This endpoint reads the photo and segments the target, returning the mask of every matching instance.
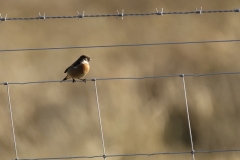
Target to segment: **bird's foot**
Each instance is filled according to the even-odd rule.
[[[77,81],[75,80],[74,78],[72,81],[73,83]]]
[[[67,80],[66,76],[62,81],[59,82],[61,83],[66,80]]]

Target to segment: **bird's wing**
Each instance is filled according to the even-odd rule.
[[[69,67],[63,72],[66,73],[68,71]]]
[[[66,69],[64,73],[66,73],[67,72],[69,68],[73,68],[77,67],[81,64],[79,60],[76,60],[73,64]]]

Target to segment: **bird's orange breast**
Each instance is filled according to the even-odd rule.
[[[75,78],[80,78],[84,76],[89,72],[90,68],[89,64],[85,63],[81,63],[83,64],[78,65],[80,66],[69,68],[67,72],[70,77]]]
[[[90,68],[89,64],[83,63],[85,64],[80,65],[82,66],[82,70],[84,74],[84,75],[88,73],[90,69]]]

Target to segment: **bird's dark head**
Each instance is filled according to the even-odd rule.
[[[79,60],[81,61],[85,61],[84,60],[88,62],[92,60],[89,56],[83,55],[81,56],[80,56]]]

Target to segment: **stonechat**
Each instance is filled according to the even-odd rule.
[[[89,63],[91,59],[89,59],[91,58],[85,55],[82,55],[81,57],[76,60],[73,64],[66,69],[64,73],[67,73],[67,76],[60,82],[62,82],[68,79],[72,78],[72,82],[74,83],[76,78],[81,80],[85,82],[86,84],[86,79],[80,79],[83,77],[89,72],[90,68],[90,67]]]

